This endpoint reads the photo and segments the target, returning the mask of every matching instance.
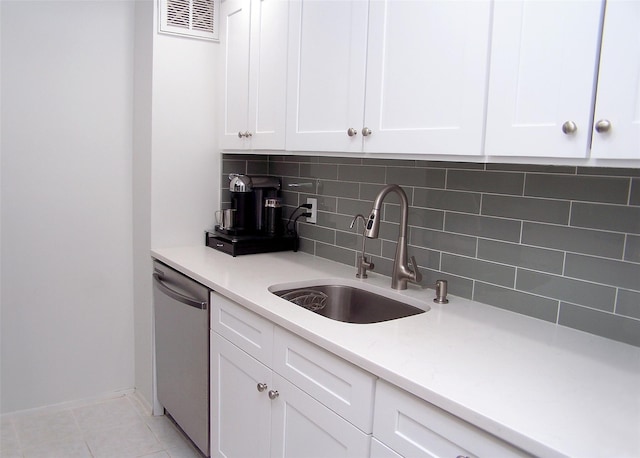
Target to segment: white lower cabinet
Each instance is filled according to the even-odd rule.
[[[407,457],[451,458],[462,457],[524,457],[529,455],[492,435],[409,393],[379,379],[376,389],[373,436],[399,455]],[[394,456],[384,449],[373,447],[380,457]]]
[[[396,458],[401,457],[490,457],[494,458],[530,456],[494,436],[395,386],[272,323],[266,319],[216,293],[212,293],[211,338],[211,454],[217,457],[283,458],[318,457]]]
[[[214,293],[212,304],[211,369],[211,456],[228,457],[365,457],[369,455],[372,414],[374,377],[339,358],[273,325],[269,321]],[[340,404],[336,397],[346,404],[351,404],[350,398],[355,398],[359,411],[366,405],[362,422],[370,428],[365,433],[326,405]],[[286,367],[290,362],[301,377],[299,387],[277,372],[275,367]],[[263,350],[272,346],[274,328],[280,350],[267,355]],[[362,414],[351,414],[348,407],[342,406],[343,416],[359,418]],[[272,359],[284,357],[290,360],[267,366]],[[369,393],[369,398],[362,398],[362,392]],[[352,373],[358,374],[354,380],[350,379]]]

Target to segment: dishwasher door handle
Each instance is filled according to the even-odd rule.
[[[163,278],[160,273],[156,271],[153,273],[153,277],[159,289],[165,294],[175,300],[179,302],[199,309],[206,310],[208,305],[207,301],[201,301],[197,299],[184,295],[170,288],[163,282]]]

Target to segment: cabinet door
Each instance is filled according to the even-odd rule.
[[[222,55],[223,62],[221,115],[222,125],[220,144],[222,148],[246,148],[250,137],[239,137],[239,133],[245,133],[248,129],[249,79],[250,65],[250,0],[226,0],[221,3],[220,37],[222,46]]]
[[[251,8],[251,41],[249,95],[248,130],[252,135],[250,139],[252,149],[285,149],[286,100],[286,87],[288,28],[288,18],[289,0],[253,0]]]
[[[485,154],[491,156],[586,157],[591,132],[593,96],[603,4],[603,0],[513,1],[500,0],[495,2],[494,9],[486,135]]]
[[[271,384],[271,371],[265,366],[216,333],[212,332],[211,363],[211,450],[212,456],[227,457],[261,457],[268,456],[270,444],[270,426],[271,402],[268,397],[267,392]],[[263,383],[268,387],[262,392],[257,390],[258,383]]]
[[[279,458],[330,457],[334,458],[345,457],[364,457],[369,455],[370,445],[370,437],[274,372],[273,377],[273,384],[280,395],[272,401],[272,433],[271,458]]]
[[[333,1],[297,0],[291,3],[288,72],[286,148],[292,151],[330,151],[359,152],[362,148],[361,130],[363,118],[364,102],[368,3],[364,1],[337,0]],[[351,136],[347,135],[348,128],[354,128],[358,134]]]
[[[607,0],[602,43],[595,111],[592,150],[592,157],[601,158],[617,158],[640,159],[640,2],[624,0]],[[608,121],[611,127],[607,130],[597,125],[602,121]]]
[[[483,130],[485,106],[491,6],[489,1],[411,0],[407,1],[383,0],[370,2],[365,114],[365,126],[371,130],[371,135],[364,139],[364,152],[389,152],[481,155],[483,147]]]
[[[223,46],[223,65],[222,126],[221,147],[231,149],[284,149],[285,142],[286,76],[288,9],[289,2],[285,0],[227,0],[222,3],[221,39]]]

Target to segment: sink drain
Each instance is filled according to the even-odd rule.
[[[281,297],[295,304],[305,308],[311,311],[317,311],[322,309],[326,306],[328,297],[327,295],[319,291],[311,290],[296,290],[282,295]]]

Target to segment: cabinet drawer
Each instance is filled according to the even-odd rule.
[[[274,370],[320,402],[365,432],[370,433],[372,429],[373,409],[373,401],[375,385],[375,377],[369,373],[322,349],[280,328],[276,327],[274,334],[274,349],[273,366]]]
[[[211,292],[211,306],[212,310],[211,325],[213,330],[267,366],[271,366],[273,346],[273,323],[237,304],[217,293]]]
[[[435,406],[379,379],[376,387],[374,424],[373,433],[375,437],[402,456],[411,457],[450,457],[461,456],[472,457],[476,456],[489,457],[524,457],[529,455],[522,451]]]

